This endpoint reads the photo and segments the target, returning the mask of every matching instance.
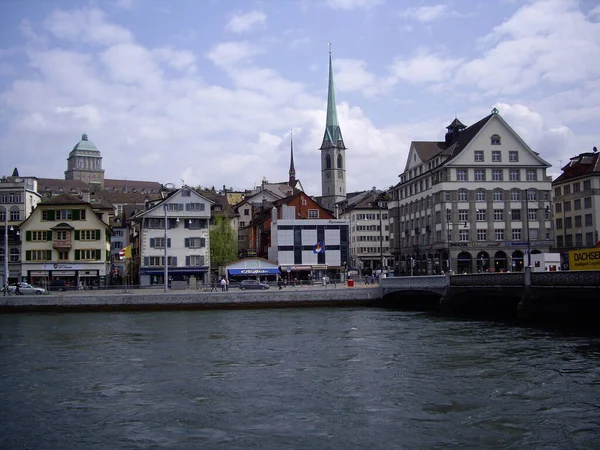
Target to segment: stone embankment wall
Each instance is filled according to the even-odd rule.
[[[85,291],[81,292],[71,292],[64,294],[54,293],[47,295],[14,296],[0,296],[0,313],[32,311],[70,311],[116,310],[177,309],[228,309],[233,308],[343,306],[366,306],[376,304],[380,298],[380,290],[377,286],[372,288],[318,289],[295,290],[291,289],[260,291],[249,291],[231,290],[226,292],[180,291],[167,293],[161,292],[110,293],[99,291],[93,293]]]

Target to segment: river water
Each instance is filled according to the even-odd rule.
[[[0,449],[135,449],[139,448],[214,449],[360,449],[535,448],[554,449],[597,448],[600,444],[600,338],[478,321],[452,320],[418,313],[369,308],[319,308],[303,309],[36,314],[0,315]]]

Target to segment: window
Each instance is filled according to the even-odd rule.
[[[317,209],[309,209],[308,212],[308,218],[311,219],[318,219],[319,217],[319,210]]]
[[[581,199],[575,199],[573,203],[574,209],[575,210],[580,210],[581,208]]]
[[[13,221],[20,221],[20,211],[17,209],[11,209],[10,214],[10,220]]]
[[[512,189],[510,193],[510,200],[513,201],[520,201],[520,191],[515,189]]]
[[[181,203],[169,203],[166,205],[167,211],[183,211],[184,209],[184,205]]]
[[[475,181],[485,181],[485,170],[483,169],[476,169],[475,172]]]
[[[584,208],[587,209],[591,208],[592,206],[592,198],[590,197],[585,197],[584,200]]]
[[[566,217],[564,223],[565,221],[565,229],[569,229],[572,228],[572,217]]]
[[[561,196],[561,187],[556,187],[555,190],[555,194],[554,192],[555,197],[557,197]]]
[[[519,151],[509,151],[509,161],[512,162],[517,162],[519,161],[518,152]]]
[[[569,201],[565,201],[563,205],[564,209],[564,212],[570,212],[571,210],[571,202]]]
[[[458,201],[468,201],[468,191],[466,190],[459,190],[458,193]]]
[[[31,250],[26,252],[30,254],[30,256],[29,260],[32,261],[43,261],[50,260],[51,258],[51,251],[49,250]]]
[[[69,258],[69,251],[58,251],[58,259],[61,260],[68,260]]]
[[[572,247],[573,245],[573,236],[571,234],[567,234],[569,235],[566,235],[566,246],[568,247]]]
[[[302,206],[306,206],[307,205],[307,201],[306,198],[302,197],[301,198],[301,202]]]
[[[204,264],[204,255],[191,255],[189,258],[189,266],[203,266]]]
[[[521,219],[521,210],[519,209],[512,209],[511,212],[511,219],[514,221],[520,221]]]
[[[57,210],[56,213],[56,220],[72,220],[73,216],[73,210]]]
[[[556,219],[556,229],[562,229],[563,227],[563,219],[559,218],[560,219]]]
[[[486,201],[486,191],[482,189],[476,191],[476,201],[477,201],[481,202]]]
[[[460,230],[459,233],[459,240],[463,242],[468,241],[469,241],[469,230]]]
[[[529,181],[537,181],[537,173],[536,169],[527,169],[526,172],[526,180]]]
[[[562,212],[562,203],[556,203],[555,206],[555,212],[560,213]]]
[[[474,161],[477,162],[484,162],[484,152],[479,150],[476,150],[474,153]]]
[[[503,170],[501,169],[493,169],[492,172],[492,181],[503,181]]]
[[[150,241],[150,247],[153,248],[164,248],[165,242],[164,236],[160,238],[151,238]],[[167,238],[167,248],[171,248],[171,238]]]
[[[582,216],[580,215],[578,215],[574,217],[575,219],[575,226],[576,228],[580,228],[582,225]]]
[[[585,226],[593,226],[593,215],[591,214],[586,214],[585,217]]]
[[[502,190],[498,189],[495,189],[493,192],[493,201],[502,201],[503,199],[503,194]]]
[[[518,169],[510,169],[509,172],[509,181],[520,181],[520,170]]]
[[[573,183],[573,192],[576,193],[580,192],[580,189],[581,187],[579,182],[575,182],[577,183]]]
[[[501,143],[501,139],[499,135],[495,134],[493,135],[492,135],[490,139],[491,145],[500,145]]]
[[[502,229],[496,229],[494,235],[495,233],[495,240],[498,241],[503,241],[504,239],[504,230]]]
[[[485,230],[479,229],[481,230],[477,230],[477,240],[480,241],[486,241],[487,239],[487,230]]]
[[[245,216],[249,216],[250,214],[250,210],[249,208],[245,208],[243,211],[243,213]]]
[[[495,209],[494,212],[494,221],[503,221],[504,219],[504,210],[500,209]]]
[[[492,162],[501,162],[501,152],[499,151],[492,151]]]
[[[205,211],[205,204],[203,203],[187,203],[186,206],[186,211]]]
[[[8,203],[21,203],[21,194],[19,193],[9,193],[8,199]]]
[[[583,182],[583,189],[584,191],[588,191],[591,190],[591,180],[586,180],[584,181]]]
[[[527,189],[527,197],[528,201],[536,201],[537,199],[537,191],[529,189],[528,191]]]
[[[149,257],[149,266],[158,266],[160,267],[164,266],[164,257]],[[172,266],[174,261],[173,261],[172,257],[168,256],[167,263],[168,261],[168,266]]]
[[[95,240],[99,239],[100,235],[99,237],[100,230],[80,230],[79,235],[80,233],[80,240],[84,241],[91,240]]]
[[[512,229],[512,240],[515,241],[520,241],[521,239],[521,229]]]
[[[185,247],[192,248],[200,248],[205,247],[205,238],[197,237],[193,237],[189,238],[185,238]]]
[[[466,222],[468,219],[468,210],[461,209],[459,212],[458,217],[460,222],[461,221]]]
[[[55,233],[55,239],[58,240],[63,240],[63,241],[68,239],[68,234],[67,230],[57,230],[53,233]]]
[[[486,219],[486,210],[478,210],[480,209],[476,210],[476,217],[477,221],[485,221]]]
[[[575,243],[576,247],[581,247],[583,244],[583,237],[582,233],[577,233],[575,236]]]
[[[10,252],[9,258],[9,262],[14,263],[19,262],[20,258],[20,252],[18,248],[11,248],[9,254]]]
[[[564,195],[570,195],[571,193],[571,189],[570,185],[565,185],[564,188]]]
[[[451,200],[451,194],[448,190],[446,193],[445,191],[445,200],[446,202],[450,202]]]
[[[181,196],[184,197],[190,197],[191,195],[191,191],[190,191],[186,189],[185,189],[181,191]]]
[[[457,181],[468,181],[467,169],[457,169]]]
[[[528,212],[528,219],[531,220],[537,220],[538,218],[538,210],[536,209],[529,209]]]
[[[586,246],[593,246],[594,244],[594,236],[592,232],[587,232],[586,235]]]
[[[47,241],[47,232],[45,231],[31,231],[31,241]]]
[[[532,240],[538,240],[539,238],[539,229],[535,228],[530,228],[529,231],[529,239]]]

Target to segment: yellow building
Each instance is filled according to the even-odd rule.
[[[21,276],[34,285],[48,286],[52,280],[64,280],[66,287],[95,287],[105,285],[110,268],[110,240],[111,230],[108,224],[108,213],[111,207],[103,208],[102,204],[92,204],[75,195],[61,194],[39,204],[28,218],[20,225],[22,242],[21,259]]]

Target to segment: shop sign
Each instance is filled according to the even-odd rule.
[[[468,246],[468,242],[450,242],[449,245],[451,247],[466,247]]]
[[[600,248],[593,248],[595,249],[583,250],[577,250],[569,251],[569,270],[600,270]]]
[[[32,277],[47,277],[49,274],[49,272],[47,271],[30,271],[29,274]]]
[[[52,271],[52,275],[55,276],[75,276],[75,271],[68,271],[54,270],[56,271]]]
[[[54,264],[53,265],[53,269],[57,270],[68,269],[76,269],[76,266],[71,264],[60,263],[56,263]]]

